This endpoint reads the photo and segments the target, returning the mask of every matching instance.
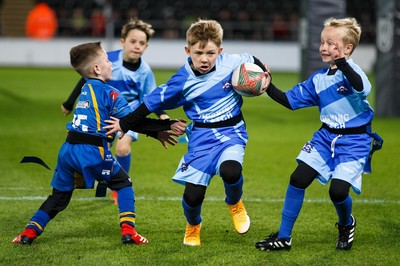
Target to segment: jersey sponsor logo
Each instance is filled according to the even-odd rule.
[[[330,115],[320,115],[320,120],[327,125],[332,128],[346,128],[346,121],[347,123],[350,119],[350,115],[348,114],[332,114]]]
[[[104,160],[108,162],[113,161],[113,156],[111,154],[107,154]]]
[[[102,175],[109,176],[111,174],[111,170],[105,169],[103,170],[102,171]]]
[[[112,100],[112,101],[116,101],[118,96],[119,96],[118,92],[114,91],[112,91],[110,92],[110,96]]]
[[[233,103],[229,105],[212,113],[207,113],[200,116],[200,120],[201,119],[205,120],[203,121],[209,123],[213,123],[226,120],[232,118],[233,116],[231,112],[233,110],[237,103]]]
[[[77,106],[76,104],[76,108],[83,108],[85,109],[90,108],[91,103],[89,102],[91,101],[78,101]]]
[[[313,149],[313,145],[309,142],[308,142],[303,146],[302,150],[308,153],[311,153],[312,149]]]

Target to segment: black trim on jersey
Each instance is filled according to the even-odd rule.
[[[127,68],[128,70],[135,71],[140,67],[141,63],[141,58],[139,58],[138,62],[133,63],[129,62],[123,60],[123,67]]]
[[[257,58],[254,56],[253,55],[254,60],[254,64],[258,65],[264,72],[267,72],[268,71],[264,64]],[[272,81],[272,76],[270,72],[268,72],[268,74],[270,77],[270,84]]]
[[[354,70],[346,60],[345,58],[340,58],[335,60],[335,63],[337,67],[340,71],[342,71],[345,76],[349,81],[351,85],[355,90],[359,92],[363,91],[363,85],[361,76],[355,71]]]
[[[127,116],[122,119],[120,119],[119,123],[122,130],[125,133],[133,127],[139,120],[144,118],[151,113],[148,109],[146,105],[143,102],[135,111],[131,113]]]
[[[166,119],[164,120],[147,118],[145,117],[151,113],[147,107],[143,102],[137,109],[128,115],[121,119],[120,119],[119,123],[122,131],[126,133],[129,130],[135,131],[139,133],[145,134],[154,138],[157,138],[157,131],[169,130],[171,129],[170,125],[177,121],[175,120]]]
[[[267,70],[265,66],[257,57],[253,56],[254,60],[254,64],[258,65],[265,73]]]
[[[192,70],[196,77],[197,76],[201,76],[212,72],[216,70],[216,66],[214,66],[211,70],[206,73],[202,73],[197,70],[193,68],[192,69]],[[192,64],[191,65],[192,67]]]
[[[271,82],[266,92],[272,99],[285,107],[291,110],[293,110],[293,108],[291,106],[285,93],[279,89],[272,83]]]
[[[66,101],[63,103],[62,104],[64,108],[70,111],[72,111],[76,100],[79,96],[82,88],[86,82],[87,81],[83,78],[81,78],[75,86],[73,90]]]

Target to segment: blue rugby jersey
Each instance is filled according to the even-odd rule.
[[[103,82],[97,79],[88,79],[82,88],[80,96],[78,97],[78,101],[74,110],[73,120],[69,123],[66,126],[69,131],[75,131],[102,137],[105,139],[112,137],[106,135],[107,131],[103,127],[107,125],[103,120],[110,119],[110,116],[121,118],[132,112],[132,111],[125,99],[118,90]]]
[[[241,64],[247,62],[254,63],[254,58],[249,54],[229,54],[223,53],[218,58],[215,65],[216,70],[200,76],[196,76],[190,66],[190,57],[188,60],[167,83],[160,86],[144,98],[144,102],[149,110],[152,112],[156,111],[173,109],[182,106],[188,118],[195,122],[208,123],[212,123],[226,120],[240,114],[240,109],[243,102],[241,96],[234,91],[231,84],[231,79],[233,71]]]
[[[365,125],[371,122],[373,118],[374,112],[366,98],[369,94],[371,90],[371,85],[366,75],[356,63],[351,59],[347,61],[350,65],[361,77],[363,85],[363,91],[359,92],[352,88],[350,83],[339,69],[334,75],[328,75],[329,68],[325,68],[314,73],[310,78],[303,82],[298,84],[290,90],[286,92],[286,94],[293,110],[313,106],[318,106],[320,113],[320,120],[332,128],[353,128]]]
[[[252,55],[246,53],[242,54],[229,54],[223,53],[216,60],[215,70],[203,75],[196,76],[190,66],[191,60],[189,57],[185,65],[179,69],[175,75],[171,77],[167,83],[160,86],[151,93],[144,97],[144,103],[151,112],[162,110],[174,109],[182,106],[188,118],[194,122],[209,123],[213,123],[229,119],[240,114],[243,101],[242,97],[233,90],[231,83],[232,72],[240,65],[247,62],[253,63],[254,59]],[[248,137],[242,122],[242,124],[236,127],[220,128],[199,128],[194,126],[192,131],[193,124],[188,126],[187,135],[189,139],[188,151],[208,149],[222,143],[246,145]]]
[[[112,63],[112,78],[107,83],[114,87],[118,89],[128,102],[130,107],[134,110],[143,102],[143,96],[146,95],[156,88],[156,82],[152,71],[148,63],[141,58],[141,63],[139,68],[135,71],[130,70],[123,66],[123,50],[117,50],[108,52],[108,58]]]

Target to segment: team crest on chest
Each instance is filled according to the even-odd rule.
[[[342,94],[345,95],[349,93],[348,89],[344,86],[342,85],[338,87],[337,90],[338,94]]]
[[[303,146],[302,150],[308,153],[311,153],[312,149],[313,149],[313,145],[309,142],[308,142]]]
[[[224,91],[228,91],[232,89],[232,84],[228,81],[223,81],[222,84],[223,84],[222,88]]]
[[[90,101],[78,101],[77,105],[76,103],[76,108],[83,108],[85,109],[90,108]]]
[[[110,96],[112,100],[112,101],[116,101],[117,97],[119,96],[118,92],[114,91],[112,91],[110,92]]]
[[[188,164],[184,163],[182,163],[181,168],[182,173],[183,172],[187,170],[188,170]]]

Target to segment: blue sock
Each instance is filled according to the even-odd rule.
[[[232,205],[236,204],[241,198],[243,193],[243,176],[241,175],[239,180],[234,184],[229,184],[225,182],[224,181],[225,192],[226,196],[225,201],[227,204]]]
[[[291,237],[293,227],[302,207],[303,202],[305,193],[305,189],[297,188],[289,184],[286,194],[285,199],[284,206],[282,212],[282,219],[279,231],[278,238],[283,238],[289,240]]]
[[[41,210],[38,210],[33,216],[26,226],[26,228],[31,228],[33,229],[37,232],[38,236],[43,232],[45,227],[50,220],[50,219],[49,215],[45,212]]]
[[[120,221],[121,225],[124,222],[129,224],[133,226],[135,226],[135,217],[136,219],[135,211],[135,207],[134,203],[135,201],[133,188],[130,186],[128,187],[124,187],[117,191],[118,193],[118,206],[120,214]]]
[[[201,223],[202,219],[201,214],[202,204],[198,205],[199,206],[193,207],[189,206],[185,201],[183,197],[182,200],[182,204],[184,212],[184,214],[188,223],[192,225],[197,225]]]
[[[118,207],[120,212],[134,212],[135,210],[134,203],[135,201],[133,188],[130,186],[122,188],[116,192],[118,192]]]
[[[335,206],[338,217],[338,224],[342,226],[347,226],[351,224],[352,222],[351,214],[352,212],[352,199],[350,195],[348,195],[348,197],[343,201],[339,203],[337,203],[333,202],[334,206]]]
[[[118,155],[116,156],[117,160],[121,166],[125,171],[127,173],[129,173],[131,161],[131,153],[127,154],[129,155],[123,156],[118,156]]]

